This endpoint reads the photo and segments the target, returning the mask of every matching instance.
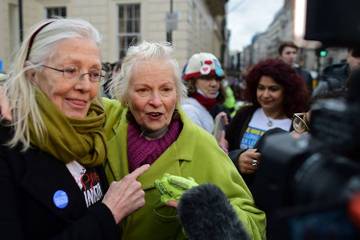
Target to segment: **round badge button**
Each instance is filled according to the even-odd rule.
[[[69,200],[68,196],[66,192],[62,190],[59,190],[55,192],[53,196],[53,202],[57,208],[63,209],[64,208],[68,205],[69,201]]]

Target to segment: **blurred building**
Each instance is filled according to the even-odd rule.
[[[182,67],[186,60],[195,52],[206,51],[214,53],[222,61],[226,60],[228,41],[226,32],[225,9],[226,0],[0,0],[0,7],[0,56],[0,60],[4,61],[5,70],[7,70],[15,52],[20,44],[19,3],[22,3],[22,12],[24,36],[31,26],[42,19],[57,16],[68,18],[82,18],[88,20],[103,34],[102,54],[104,62],[114,62],[125,55],[127,49],[130,45],[142,40],[163,42],[167,40],[167,28],[172,30],[172,41],[176,50],[176,57]],[[173,13],[169,14],[171,7]]]
[[[278,48],[282,41],[295,41],[294,32],[295,0],[284,0],[283,6],[277,13],[272,21],[264,32],[255,34],[250,45],[245,47],[242,60],[244,69],[252,65],[265,58],[274,58],[278,57]],[[325,66],[341,61],[346,56],[346,52],[344,49],[334,48],[329,49],[329,53],[327,57],[319,59],[316,54],[315,50],[318,45],[313,42],[306,41],[302,41],[299,45],[298,63],[309,70],[318,71]]]
[[[268,50],[269,52],[269,45],[270,43],[269,38],[270,32],[261,32],[263,33],[258,33],[254,35],[251,42],[252,42],[252,56],[251,58],[254,64],[264,59],[269,55]]]

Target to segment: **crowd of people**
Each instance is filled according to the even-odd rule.
[[[23,42],[10,71],[0,88],[0,183],[4,190],[1,200],[0,230],[5,239],[187,239],[191,230],[183,225],[177,214],[177,204],[168,204],[161,201],[161,194],[154,183],[166,173],[190,179],[201,185],[209,183],[219,188],[230,205],[249,239],[266,239],[266,213],[257,207],[252,196],[252,181],[263,158],[257,147],[263,135],[274,129],[301,134],[309,129],[309,108],[311,92],[316,93],[320,90],[314,89],[311,75],[295,63],[298,47],[289,41],[279,46],[279,58],[263,60],[253,66],[245,75],[244,105],[232,116],[224,105],[227,96],[223,82],[226,76],[218,58],[211,53],[201,52],[191,56],[184,67],[179,66],[173,55],[173,47],[167,43],[153,43],[144,41],[129,48],[125,58],[115,64],[102,64],[99,32],[88,21],[77,19],[49,19],[35,25]],[[347,74],[357,66],[358,50],[350,49],[347,65],[331,68],[336,69],[346,68]],[[203,201],[214,201],[204,194]],[[329,69],[325,69],[325,77],[331,75]],[[325,91],[324,83],[320,83],[321,90]],[[203,221],[213,220],[197,218]]]

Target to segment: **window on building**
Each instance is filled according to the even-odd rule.
[[[46,16],[49,20],[49,18],[60,17],[66,18],[67,14],[66,7],[47,7],[46,10]]]
[[[11,53],[14,52],[16,52],[16,49],[18,49],[20,45],[20,33],[19,28],[20,30],[19,23],[19,10],[18,5],[14,4],[9,4],[9,41],[9,49]],[[11,60],[13,60],[12,58],[12,54],[11,56]]]
[[[119,58],[122,59],[126,54],[128,47],[137,43],[140,39],[140,4],[122,4],[118,6],[118,31],[119,53]]]

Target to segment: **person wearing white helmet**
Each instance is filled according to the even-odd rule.
[[[224,102],[225,96],[221,83],[225,76],[224,72],[218,59],[213,54],[202,52],[201,53],[197,53],[191,56],[183,70],[183,79],[188,88],[188,98],[183,101],[182,106],[183,109],[192,120],[195,123],[210,133],[217,135],[214,122],[215,118],[223,123],[219,125],[227,124],[228,120],[226,113],[221,110],[223,110],[222,103]],[[227,149],[227,145],[224,141],[224,134],[222,131],[221,136],[216,136],[221,147],[225,150]]]

